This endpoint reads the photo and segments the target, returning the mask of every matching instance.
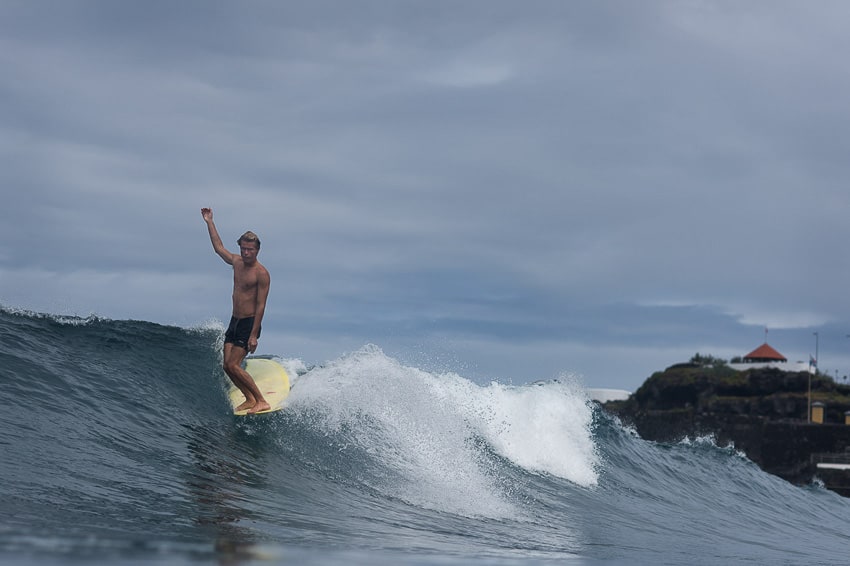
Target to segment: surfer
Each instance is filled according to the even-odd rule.
[[[250,231],[244,233],[237,241],[240,249],[240,254],[233,254],[225,248],[215,226],[211,208],[201,208],[201,214],[207,226],[211,242],[215,252],[228,264],[233,267],[234,279],[232,299],[233,305],[232,316],[226,333],[223,349],[223,369],[234,384],[244,395],[247,400],[235,409],[246,410],[250,414],[270,409],[270,405],[263,396],[250,374],[242,368],[242,363],[247,354],[256,351],[270,285],[270,276],[268,270],[256,259],[260,249],[260,241],[256,234]]]

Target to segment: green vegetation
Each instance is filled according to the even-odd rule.
[[[723,366],[727,364],[726,360],[709,355],[702,355],[698,352],[690,359],[690,363],[697,365],[701,367],[714,367]]]
[[[614,412],[635,413],[643,411],[673,411],[690,410],[695,415],[709,414],[756,415],[769,419],[805,419],[809,385],[812,400],[824,402],[827,406],[827,422],[844,423],[844,411],[850,410],[850,386],[835,383],[832,379],[801,372],[786,372],[776,368],[756,368],[744,371],[735,371],[716,357],[696,354],[689,363],[677,364],[661,372],[654,372],[628,400],[607,405]]]

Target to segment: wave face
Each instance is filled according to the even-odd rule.
[[[850,515],[848,500],[817,486],[798,488],[765,473],[732,448],[719,448],[708,438],[663,445],[644,441],[589,401],[582,387],[568,378],[522,386],[476,384],[456,374],[435,374],[403,365],[372,345],[308,372],[300,360],[278,358],[295,378],[285,411],[251,418],[233,417],[225,396],[225,377],[220,368],[221,324],[185,330],[146,322],[63,317],[0,309],[0,478],[0,562],[25,564],[106,563],[217,563],[508,564],[578,563],[623,564],[845,563]]]

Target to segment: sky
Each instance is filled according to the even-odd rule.
[[[850,374],[850,275],[845,251],[850,237],[850,105],[849,36],[850,3],[842,1],[587,1],[219,1],[6,0],[0,3],[0,306],[46,313],[140,320],[191,327],[230,319],[231,270],[213,252],[199,208],[209,206],[228,249],[246,229],[262,239],[259,259],[271,272],[272,284],[259,351],[319,365],[372,343],[403,363],[431,371],[451,371],[478,382],[524,383],[570,375],[591,387],[636,390],[650,374],[699,353],[727,358],[744,355],[766,340],[793,362],[818,354],[820,369],[838,377]]]

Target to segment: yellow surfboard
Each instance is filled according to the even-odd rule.
[[[245,363],[245,369],[252,377],[266,400],[270,404],[271,409],[253,414],[262,414],[281,410],[283,402],[290,393],[290,381],[286,370],[277,362],[271,359],[263,358],[246,358]],[[228,393],[230,402],[235,415],[247,415],[247,410],[237,411],[234,409],[245,401],[244,395],[230,382]]]

